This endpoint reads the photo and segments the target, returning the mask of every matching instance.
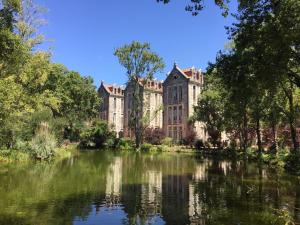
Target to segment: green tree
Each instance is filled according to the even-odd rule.
[[[127,70],[128,82],[132,83],[134,88],[133,99],[133,109],[130,116],[131,120],[130,125],[133,129],[135,133],[135,139],[136,147],[139,148],[142,141],[143,132],[143,106],[142,108],[143,99],[142,90],[148,80],[153,78],[153,75],[164,68],[164,64],[162,58],[155,53],[150,50],[150,44],[146,43],[140,43],[135,41],[130,44],[124,46],[115,50],[115,56],[117,56],[121,65]]]

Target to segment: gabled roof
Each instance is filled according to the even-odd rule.
[[[177,65],[176,63],[175,63],[172,70],[169,75],[176,71],[185,78],[191,80],[198,82],[202,82],[204,81],[200,79],[203,78],[203,73],[202,75],[201,71],[197,70],[193,67],[185,69],[180,69]]]
[[[103,87],[105,91],[109,94],[120,95],[120,96],[124,96],[124,88],[121,86],[112,85],[108,84],[104,84],[104,83],[102,80],[101,85],[99,89],[102,87]]]

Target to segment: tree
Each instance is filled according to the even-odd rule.
[[[132,83],[134,89],[133,98],[133,109],[131,113],[130,119],[130,125],[133,129],[135,133],[135,139],[136,147],[139,148],[142,141],[142,137],[143,123],[142,119],[143,117],[143,106],[142,108],[143,98],[142,89],[149,79],[152,79],[154,74],[160,71],[164,68],[164,64],[162,59],[156,54],[150,50],[150,44],[146,43],[141,43],[134,41],[132,43],[124,46],[115,50],[115,56],[117,56],[121,65],[124,66],[127,71],[128,81]]]
[[[217,77],[215,71],[212,69],[206,73],[206,78],[204,87],[201,92],[198,102],[197,106],[194,107],[194,112],[193,119],[204,122],[206,126],[207,131],[213,145],[220,147],[221,139],[221,133],[224,129],[224,111],[226,99],[226,92],[222,85],[221,79]]]

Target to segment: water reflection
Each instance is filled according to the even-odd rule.
[[[86,152],[75,158],[56,164],[39,164],[23,166],[0,166],[0,224],[30,224],[34,225],[65,224],[85,225],[102,224],[195,224],[203,225],[210,224],[280,224],[284,223],[276,214],[278,210],[287,209],[296,222],[300,223],[300,191],[299,180],[293,177],[271,171],[255,164],[246,164],[242,162],[238,162],[211,160],[201,160],[194,156],[181,154],[167,154],[155,155],[128,153],[96,152]]]

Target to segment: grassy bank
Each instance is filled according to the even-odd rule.
[[[27,151],[23,151],[12,149],[0,149],[0,163],[25,163],[38,160],[31,152]],[[78,154],[77,144],[67,144],[69,145],[64,145],[60,147],[55,149],[52,157],[47,160],[60,160],[62,159],[71,157],[77,154]]]

